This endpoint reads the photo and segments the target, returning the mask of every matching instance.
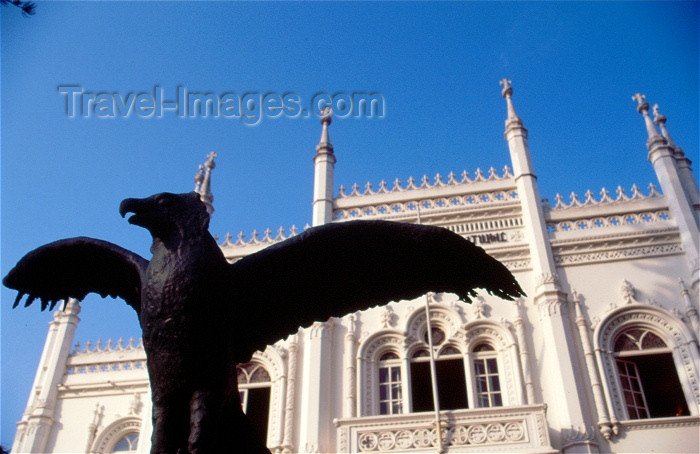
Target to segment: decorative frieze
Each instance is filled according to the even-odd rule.
[[[552,241],[552,248],[555,262],[557,266],[566,266],[600,262],[615,261],[669,255],[682,254],[684,251],[676,228],[669,228],[646,233],[642,235],[638,232],[628,232],[620,234],[583,237],[572,239],[561,239]]]
[[[671,217],[668,210],[659,210],[657,211],[645,211],[637,213],[629,213],[617,214],[606,216],[597,216],[572,220],[565,220],[557,222],[547,222],[547,229],[549,233],[561,232],[584,231],[595,230],[625,226],[630,226],[657,223],[667,223],[671,221]]]
[[[443,448],[458,448],[460,452],[471,452],[525,450],[531,452],[551,452],[544,414],[544,406],[540,405],[517,407],[506,407],[484,410],[462,410],[446,412],[441,417],[442,429],[440,434]],[[406,452],[432,450],[438,449],[438,435],[435,425],[435,416],[431,413],[407,415],[390,415],[379,417],[344,419],[335,421],[339,434],[338,452]]]

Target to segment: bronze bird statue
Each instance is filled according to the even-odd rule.
[[[147,229],[153,237],[151,261],[109,242],[83,237],[60,240],[40,247],[24,256],[3,280],[5,286],[19,291],[14,307],[27,295],[25,307],[38,298],[44,311],[69,297],[81,299],[91,292],[124,299],[136,312],[142,329],[153,400],[153,428],[151,454],[269,452],[242,411],[236,380],[236,364],[248,361],[255,352],[295,332],[301,326],[395,300],[415,298],[429,292],[453,292],[467,302],[479,287],[508,301],[524,294],[510,271],[478,247],[445,228],[380,221],[357,221],[333,223],[311,229],[230,264],[208,231],[209,215],[196,192],[181,194],[163,193],[142,199],[124,199],[119,208],[121,216],[132,213],[127,222]]]

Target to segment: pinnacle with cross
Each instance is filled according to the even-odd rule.
[[[207,154],[207,160],[205,164],[206,168],[213,169],[215,166],[214,159],[218,157],[217,153],[213,151]]]
[[[504,78],[498,83],[503,86],[502,92],[502,96],[508,99],[509,99],[512,94],[512,87],[511,85],[512,81],[506,78]]]
[[[637,101],[638,105],[638,106],[637,110],[640,112],[644,111],[648,111],[648,105],[645,101],[646,96],[640,93],[636,93],[631,99]]]
[[[329,121],[332,113],[332,109],[329,106],[325,106],[322,110],[321,112],[321,116],[322,122],[328,119]]]

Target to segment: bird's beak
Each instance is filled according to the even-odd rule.
[[[119,208],[119,212],[122,217],[125,217],[127,213],[133,213],[135,214],[128,219],[129,224],[139,225],[143,225],[139,222],[140,217],[139,213],[144,207],[145,203],[145,199],[129,198],[123,200],[120,204]]]

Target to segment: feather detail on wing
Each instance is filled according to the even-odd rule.
[[[443,228],[384,221],[352,221],[326,225],[308,230],[302,234],[253,254],[231,265],[231,287],[235,293],[232,303],[237,325],[242,331],[237,335],[236,346],[243,361],[254,351],[296,332],[298,327],[393,301],[416,298],[428,292],[450,292],[469,302],[478,287],[509,301],[525,294],[507,268],[461,236]]]
[[[29,306],[36,298],[41,299],[41,309],[53,309],[57,302],[69,298],[83,299],[88,293],[95,292],[104,297],[109,296],[122,298],[139,313],[141,294],[141,281],[149,261],[136,254],[109,242],[85,237],[79,237],[56,241],[37,248],[24,256],[3,280],[3,285],[19,291],[13,307],[17,306],[24,295],[28,295],[25,306]]]

